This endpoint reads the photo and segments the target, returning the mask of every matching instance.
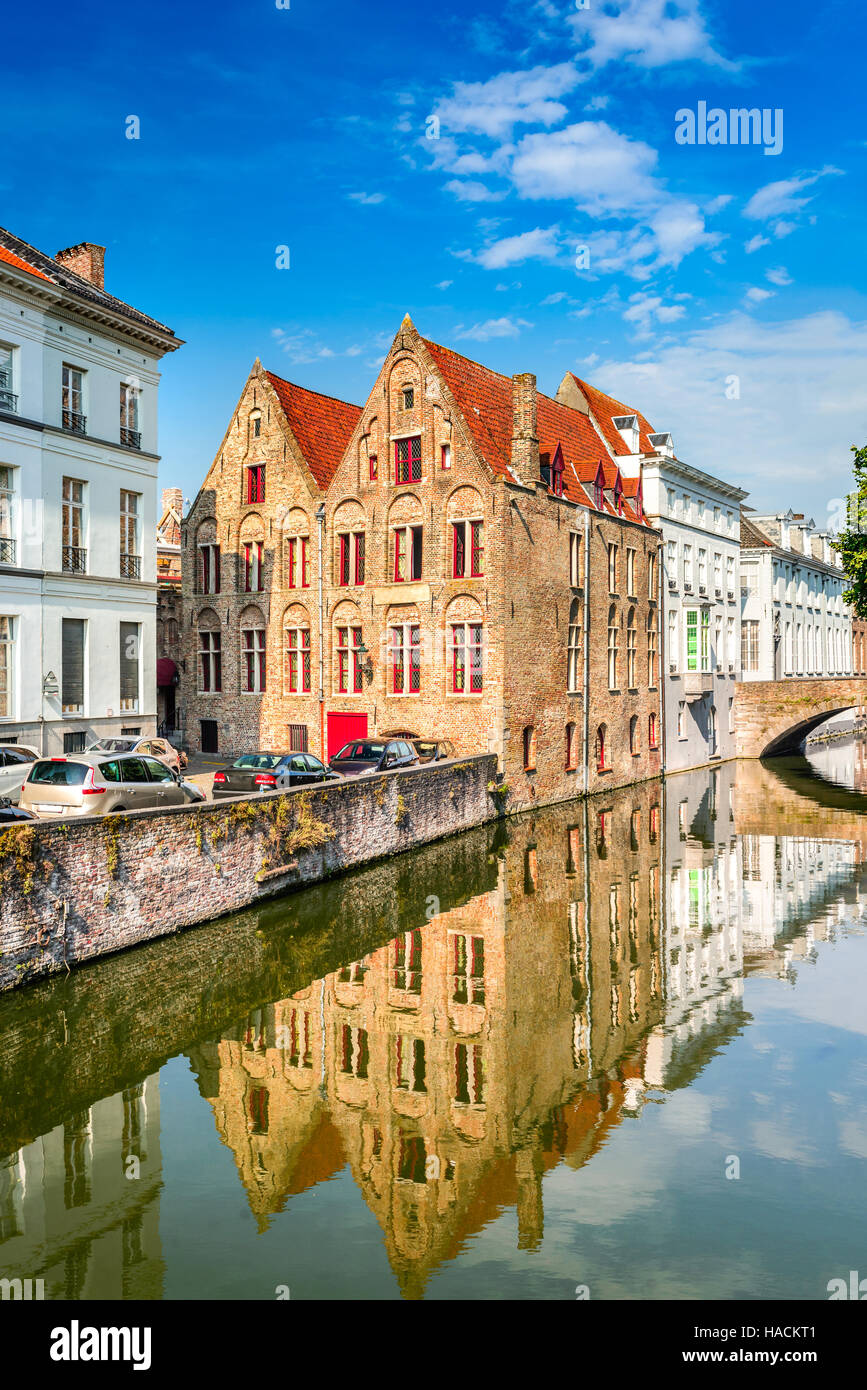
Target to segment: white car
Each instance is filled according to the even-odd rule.
[[[90,753],[133,753],[156,758],[180,773],[187,765],[187,754],[177,750],[165,739],[154,737],[128,736],[102,738],[90,745],[86,751]]]
[[[24,745],[0,743],[0,798],[7,798],[13,805],[18,805],[22,785],[28,776],[32,765],[40,756],[34,748]]]

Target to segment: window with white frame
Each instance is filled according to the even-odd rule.
[[[580,688],[581,617],[580,603],[577,599],[572,602],[570,611],[568,639],[567,674],[567,690],[571,693],[577,693]]]
[[[120,443],[129,447],[138,448],[141,440],[140,427],[140,389],[136,384],[121,381],[120,386]]]
[[[140,625],[136,623],[119,622],[120,711],[124,713],[135,713],[139,711],[140,688],[140,650],[141,646]]]
[[[62,483],[62,568],[65,573],[82,573],[86,571],[85,524],[85,482],[64,476]]]
[[[202,594],[221,593],[221,584],[220,547],[217,543],[203,543],[198,546],[198,593]]]
[[[652,689],[657,686],[658,673],[657,669],[658,655],[657,647],[658,641],[656,611],[652,610],[649,614],[647,620],[647,652],[648,674],[648,687]]]
[[[683,577],[685,587],[691,589],[693,584],[693,551],[691,543],[684,543],[683,548]]]
[[[570,583],[572,587],[579,587],[581,583],[581,548],[582,536],[576,532],[570,532],[569,539],[570,574]]]
[[[613,543],[608,543],[608,571],[609,593],[617,593],[618,569],[618,549],[617,545]]]
[[[657,553],[650,552],[647,557],[647,572],[648,576],[647,593],[649,598],[654,599],[656,595]]]
[[[733,597],[734,591],[734,557],[729,554],[726,558],[726,586],[728,595]]]
[[[733,670],[736,658],[735,633],[735,620],[734,616],[728,615],[726,623],[726,650],[729,668]]]
[[[222,689],[222,665],[221,634],[219,630],[200,628],[198,632],[198,692],[203,693],[219,693]]]
[[[13,351],[10,346],[0,343],[0,410],[13,411],[17,410],[17,397],[14,393],[13,358]]]
[[[616,690],[618,686],[618,657],[619,629],[617,609],[615,605],[610,605],[608,621],[608,685],[610,690]]]
[[[82,619],[64,618],[62,624],[61,667],[61,707],[63,715],[83,713],[84,707],[86,622]]]
[[[683,699],[678,702],[677,717],[677,738],[684,738],[686,735],[685,729],[686,709],[686,703]]]
[[[420,579],[422,574],[423,530],[422,525],[413,525],[393,528],[393,578],[395,582],[411,581]]]
[[[242,692],[247,693],[263,693],[266,689],[266,635],[264,627],[244,627],[241,632]]]
[[[62,425],[64,429],[76,433],[86,434],[86,420],[84,402],[84,371],[67,364],[62,365]]]
[[[626,594],[633,597],[635,593],[635,549],[627,546],[626,553]]]
[[[706,592],[707,584],[707,551],[703,548],[699,548],[698,553],[698,580],[700,588],[700,592]]]
[[[670,671],[676,672],[679,667],[678,624],[678,614],[676,609],[671,609],[668,615],[668,655]]]
[[[627,686],[630,690],[637,686],[637,631],[634,608],[630,608],[627,617]]]
[[[759,670],[759,624],[757,620],[743,620],[741,626],[741,667],[744,672],[753,672]]]
[[[13,714],[13,686],[15,619],[7,615],[0,615],[0,718],[11,718]]]
[[[0,563],[14,565],[17,559],[16,550],[14,472],[11,467],[0,465]]]
[[[714,619],[714,663],[717,670],[722,670],[724,662],[723,635],[723,631],[722,614],[716,613]]]
[[[455,1093],[454,1099],[457,1104],[485,1105],[485,1072],[482,1047],[476,1044],[458,1043],[455,1046],[455,1061],[454,1065]]]
[[[685,610],[686,638],[686,668],[688,672],[708,672],[710,668],[710,640],[709,609],[705,608],[699,609],[691,608]]]
[[[420,1094],[425,1094],[427,1090],[425,1078],[425,1044],[423,1039],[413,1035],[399,1033],[395,1034],[395,1084],[398,1089]]]
[[[139,511],[141,496],[136,493],[121,489],[120,494],[120,577],[137,579],[141,579],[140,515]]]

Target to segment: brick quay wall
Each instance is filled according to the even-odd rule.
[[[0,832],[0,992],[47,977],[71,967],[212,920],[295,888],[325,880],[362,864],[410,850],[496,818],[501,807],[487,787],[496,779],[497,761],[493,754],[382,774],[345,783],[328,783],[250,800],[218,802],[153,811],[16,826]]]

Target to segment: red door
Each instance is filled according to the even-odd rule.
[[[367,715],[351,713],[329,713],[327,717],[327,736],[328,756],[329,760],[348,742],[354,738],[367,738]]]

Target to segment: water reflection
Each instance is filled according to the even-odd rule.
[[[542,1180],[557,1166],[578,1170],[615,1141],[618,1129],[690,1085],[750,1022],[743,995],[752,975],[797,980],[797,966],[859,914],[864,835],[857,809],[817,790],[809,768],[730,764],[512,820],[124,957],[1,1001],[0,1224],[0,1263],[4,1276],[43,1277],[48,1297],[160,1297],[165,1273],[158,1228],[161,1174],[158,1072],[169,1057],[186,1054],[221,1144],[230,1151],[260,1235],[302,1194],[347,1171],[380,1228],[391,1268],[403,1297],[421,1298],[434,1271],[456,1258],[501,1212],[515,1211],[518,1251],[539,1251],[547,1228]],[[130,1155],[140,1159],[141,1178],[124,1176]]]

